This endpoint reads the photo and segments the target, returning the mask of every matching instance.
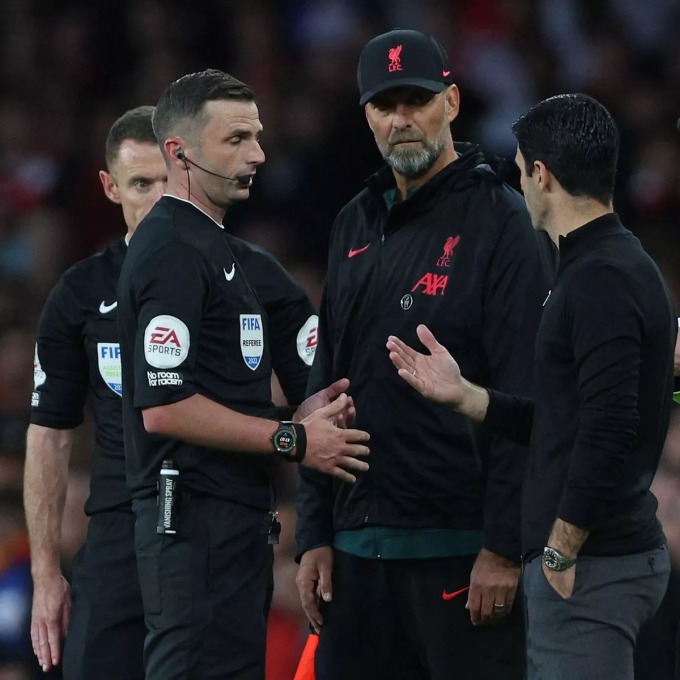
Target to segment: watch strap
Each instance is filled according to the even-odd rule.
[[[305,426],[300,423],[292,423],[292,427],[295,429],[296,435],[296,443],[295,454],[289,457],[289,461],[300,463],[304,458],[306,454],[307,442],[307,438]]]

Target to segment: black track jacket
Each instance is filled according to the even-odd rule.
[[[388,210],[383,193],[396,185],[388,167],[369,178],[367,187],[341,210],[332,230],[327,281],[322,301],[319,343],[308,386],[309,395],[340,377],[348,377],[357,412],[356,426],[371,433],[369,467],[352,486],[300,467],[298,502],[297,556],[318,545],[332,545],[334,531],[372,525],[419,528],[483,529],[485,546],[493,552],[520,561],[519,499],[527,449],[489,435],[447,408],[425,400],[400,379],[384,345],[391,333],[422,349],[415,332],[418,323],[425,323],[451,352],[467,378],[481,385],[527,394],[532,392],[533,348],[542,305],[549,291],[550,245],[532,227],[521,196],[497,178],[475,146],[456,145],[462,155],[404,201]]]

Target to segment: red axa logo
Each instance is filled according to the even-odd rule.
[[[388,50],[388,57],[390,60],[388,67],[388,72],[392,72],[404,70],[401,64],[401,54],[403,47],[402,45],[398,45]]]
[[[420,292],[426,295],[434,296],[439,295],[444,295],[445,290],[448,282],[448,276],[434,273],[425,273],[413,288],[411,292]]]
[[[179,349],[181,346],[180,342],[174,330],[166,327],[158,326],[151,333],[149,342],[152,344],[162,345],[164,346],[169,345],[173,345]]]
[[[460,235],[454,237],[452,236],[448,237],[443,247],[443,253],[441,257],[437,260],[437,267],[447,267],[450,265],[450,261],[458,244],[460,240]]]

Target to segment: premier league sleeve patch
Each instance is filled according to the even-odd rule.
[[[239,319],[240,327],[240,342],[242,355],[247,366],[254,371],[258,368],[262,358],[264,345],[264,336],[261,315],[257,314],[241,314]]]
[[[97,355],[99,372],[106,385],[114,392],[122,397],[122,374],[119,343],[97,343]]]
[[[163,369],[177,367],[187,358],[190,345],[190,335],[189,330],[185,323],[176,317],[168,315],[160,315],[153,318],[146,327],[144,335],[144,348],[145,358],[148,364],[154,367]]]

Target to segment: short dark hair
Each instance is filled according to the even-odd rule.
[[[126,112],[114,122],[108,134],[105,149],[105,155],[107,166],[110,172],[112,166],[115,162],[122,143],[128,139],[143,143],[158,144],[152,125],[153,106],[143,105],[132,109]]]
[[[254,101],[254,94],[250,87],[229,74],[217,69],[208,69],[203,71],[184,75],[170,84],[162,94],[156,106],[153,118],[153,127],[161,148],[168,137],[177,132],[178,127],[187,124],[191,125],[203,117],[205,102],[220,100]],[[186,128],[183,133],[187,134],[192,131]]]
[[[563,94],[541,101],[511,125],[521,153],[524,158],[527,174],[531,176],[535,160],[543,162],[567,193],[575,197],[589,197],[609,206],[613,195],[619,149],[619,135],[615,122],[605,107],[593,98],[583,94]]]

